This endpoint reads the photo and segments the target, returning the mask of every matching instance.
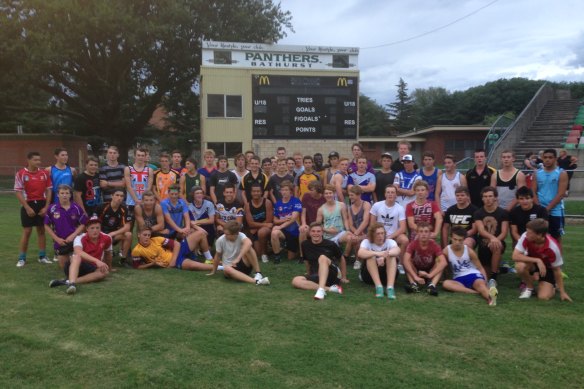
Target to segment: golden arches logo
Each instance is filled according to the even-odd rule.
[[[339,77],[337,80],[337,86],[347,87],[348,85],[347,78],[345,77]]]
[[[270,80],[268,76],[264,75],[258,77],[258,84],[261,85],[270,85]]]

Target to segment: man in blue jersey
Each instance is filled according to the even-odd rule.
[[[50,175],[53,184],[52,197],[52,203],[59,203],[58,192],[58,187],[61,185],[68,185],[69,187],[73,187],[73,181],[76,174],[76,170],[68,165],[68,153],[66,149],[59,147],[54,150],[55,164],[45,169]]]
[[[272,247],[275,255],[274,262],[276,264],[280,263],[281,240],[286,241],[286,248],[288,252],[288,259],[293,259],[299,251],[299,222],[302,211],[302,204],[298,198],[292,196],[293,184],[285,181],[281,185],[281,190],[282,199],[277,202],[274,206],[274,217],[273,221],[274,225],[272,229],[271,238]]]

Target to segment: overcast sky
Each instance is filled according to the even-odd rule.
[[[359,47],[360,91],[381,104],[393,102],[396,92],[396,85],[401,77],[407,82],[410,93],[416,88],[443,87],[451,91],[462,90],[502,78],[520,77],[558,81],[584,81],[584,0],[337,0],[281,0],[282,9],[292,11],[294,32],[278,42],[284,44],[305,44]],[[426,35],[406,42],[391,44],[426,33],[431,32]]]

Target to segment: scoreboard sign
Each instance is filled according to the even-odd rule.
[[[357,135],[358,111],[358,78],[342,76],[294,76],[252,75],[253,130],[253,138],[260,139],[356,139]]]

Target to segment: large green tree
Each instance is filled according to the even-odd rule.
[[[405,132],[411,130],[413,126],[413,103],[411,98],[408,93],[407,83],[400,77],[399,83],[396,85],[398,89],[394,103],[386,104],[392,125],[400,132]]]
[[[198,112],[198,101],[193,88],[201,63],[201,40],[276,42],[291,28],[291,15],[269,0],[99,0],[63,0],[57,1],[35,0],[0,0],[0,112],[41,114],[60,119],[53,121],[78,134],[98,136],[126,151],[142,134],[155,109],[162,104],[169,110],[174,128],[192,133],[197,130],[195,121],[188,119],[188,115]]]

